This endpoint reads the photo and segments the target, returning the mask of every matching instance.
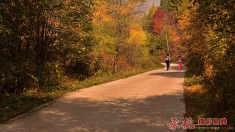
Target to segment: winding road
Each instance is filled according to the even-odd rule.
[[[176,64],[171,64],[171,67],[169,71],[165,69],[155,70],[127,78],[79,90],[66,94],[59,98],[32,111],[0,125],[0,131],[3,132],[169,132],[173,131],[168,128],[167,123],[170,123],[172,117],[176,117],[181,122],[184,120],[185,106],[182,100],[183,98],[183,87],[182,87],[185,69],[178,72]],[[181,128],[175,131],[183,131],[183,129]]]

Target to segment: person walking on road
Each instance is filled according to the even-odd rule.
[[[181,70],[182,70],[182,68],[183,58],[180,56],[178,56],[178,69]]]
[[[165,58],[166,65],[167,71],[169,70],[171,58],[170,60],[170,57],[168,53],[167,56]]]

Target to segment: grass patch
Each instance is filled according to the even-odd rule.
[[[67,77],[66,76],[63,82],[65,82],[59,86],[52,86],[48,87],[31,89],[19,95],[9,95],[3,98],[0,103],[0,123],[2,123],[17,116],[25,113],[39,106],[55,99],[67,93],[80,89],[112,81],[120,79],[125,78],[141,73],[148,71],[152,69],[136,69],[138,70],[134,70],[126,72],[118,72],[114,74],[110,73],[98,73],[91,77],[81,81]],[[158,69],[165,67],[161,65],[159,66],[153,69]]]

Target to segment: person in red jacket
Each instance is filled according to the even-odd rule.
[[[183,58],[180,56],[178,56],[178,69],[181,70],[182,70],[182,68]]]

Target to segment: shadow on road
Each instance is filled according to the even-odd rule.
[[[152,73],[149,75],[154,75],[167,77],[176,78],[183,78],[184,76],[184,72],[186,69],[186,67],[183,67],[183,70],[181,71],[178,70],[178,66],[174,64],[173,67],[172,65],[168,71],[165,69],[164,68],[165,72],[158,72]]]
[[[37,128],[39,127],[47,129],[45,126],[40,126],[40,124],[56,125],[58,126],[57,132],[63,131],[66,127],[67,131],[98,132],[108,131],[113,132],[122,132],[126,131],[131,132],[159,132],[166,131],[167,123],[170,123],[172,115],[179,118],[180,124],[184,120],[180,120],[180,119],[184,113],[184,109],[179,106],[172,106],[172,100],[180,100],[182,96],[164,95],[162,96],[155,96],[143,99],[121,99],[123,98],[115,99],[109,99],[106,101],[98,101],[90,100],[86,98],[77,98],[76,100],[69,102],[59,102],[62,107],[59,109],[48,109],[41,113],[41,118],[36,122],[42,122],[39,124],[35,123],[32,124],[31,128]],[[15,131],[24,130],[24,128],[19,128],[23,126],[15,126],[13,124],[9,126],[7,130]],[[178,129],[178,131],[183,131],[182,129]],[[175,109],[180,110],[175,112]],[[164,105],[168,103],[170,105]],[[65,107],[67,106],[73,106],[71,107]],[[69,109],[73,107],[73,110]],[[33,129],[29,130],[32,131]]]
[[[184,77],[184,73],[182,72],[173,71],[169,71],[167,72],[163,72],[159,73],[159,72],[149,74],[151,75],[155,75],[167,77],[176,78],[183,78]]]

